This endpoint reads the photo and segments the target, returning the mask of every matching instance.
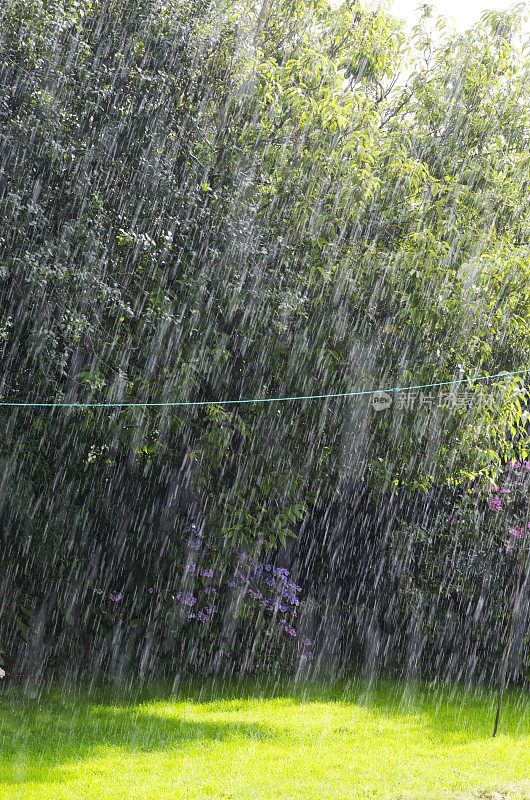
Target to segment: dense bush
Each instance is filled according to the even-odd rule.
[[[257,540],[284,549],[299,527],[339,504],[340,489],[352,474],[381,499],[393,491],[420,491],[493,475],[506,460],[526,457],[526,392],[521,378],[499,379],[495,405],[377,414],[361,399],[339,398],[230,405],[210,400],[321,396],[525,369],[530,351],[528,233],[528,88],[525,57],[514,44],[519,16],[492,13],[464,37],[446,33],[436,45],[422,17],[410,52],[398,22],[351,1],[333,9],[321,0],[280,1],[257,10],[253,3],[151,0],[6,0],[0,12],[0,119],[0,330],[3,402],[101,403],[90,408],[1,407],[1,643],[12,671],[42,672],[50,662],[88,664],[105,651],[102,664],[152,665],[169,653],[174,630],[159,621],[179,617],[166,592],[174,585],[182,519],[205,519],[208,536],[253,555]],[[156,615],[147,589],[164,586]],[[158,408],[141,404],[179,401],[207,404]],[[254,653],[249,622],[241,649]],[[281,644],[264,648],[278,664]],[[214,627],[220,643],[227,622]],[[203,641],[182,631],[181,641]],[[445,532],[438,546],[451,546]]]
[[[393,562],[393,574],[398,576],[394,591],[394,614],[401,627],[405,619],[420,645],[413,655],[427,672],[449,671],[451,663],[458,677],[481,679],[495,674],[505,649],[511,612],[518,586],[520,590],[516,610],[515,645],[510,665],[512,675],[530,679],[530,653],[528,633],[528,545],[530,537],[528,502],[530,462],[514,461],[503,470],[498,483],[482,489],[474,485],[454,498],[452,508],[439,507],[428,525],[407,524],[395,529],[389,547],[389,555]]]

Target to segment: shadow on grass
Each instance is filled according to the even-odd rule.
[[[165,717],[145,707],[95,706],[89,701],[79,698],[73,703],[62,703],[53,697],[34,702],[14,701],[8,704],[2,702],[0,708],[0,785],[33,781],[62,780],[57,768],[77,763],[103,754],[106,748],[116,748],[132,754],[180,749],[194,742],[209,743],[238,739],[264,740],[278,738],[281,732],[274,731],[265,724],[189,720],[179,716]]]
[[[497,690],[479,686],[471,688],[461,684],[433,683],[387,679],[369,679],[356,677],[334,681],[295,683],[245,681],[237,683],[208,682],[190,683],[181,687],[174,697],[188,697],[192,702],[209,703],[275,698],[287,700],[293,705],[312,703],[338,703],[353,707],[362,707],[389,722],[418,719],[426,733],[448,744],[454,744],[456,735],[461,743],[491,738],[497,700]],[[507,689],[504,695],[499,733],[515,739],[530,736],[530,693],[528,688]],[[154,690],[159,699],[169,699],[168,687],[158,686]],[[149,687],[145,699],[153,699],[153,686]],[[139,690],[139,698],[143,698],[143,690]]]
[[[33,699],[19,689],[0,691],[0,785],[62,780],[67,776],[57,770],[101,755],[106,748],[117,748],[126,753],[178,751],[196,743],[204,744],[233,740],[265,740],[288,746],[293,738],[311,743],[316,728],[306,729],[286,714],[273,714],[269,722],[252,723],[241,720],[240,715],[254,699],[273,700],[295,708],[305,704],[315,704],[312,724],[318,726],[320,712],[316,704],[339,704],[345,711],[337,720],[335,731],[349,738],[355,734],[355,714],[361,707],[374,719],[374,728],[395,729],[395,735],[406,746],[408,729],[439,745],[454,746],[491,738],[496,693],[484,690],[471,692],[459,687],[453,688],[387,681],[357,681],[323,685],[236,684],[211,682],[181,684],[177,690],[167,683],[128,688],[91,688],[76,686],[69,689],[45,688]],[[508,692],[505,697],[500,733],[515,739],[530,735],[528,693]],[[189,719],[185,707],[186,702],[201,705],[203,711],[232,715],[228,721]],[[183,702],[167,717],[158,709],[144,703]]]

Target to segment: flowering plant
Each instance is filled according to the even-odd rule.
[[[188,642],[188,649],[200,663],[228,661],[232,667],[256,672],[260,669],[283,668],[313,660],[312,641],[300,631],[299,616],[303,603],[299,595],[302,589],[292,578],[287,568],[263,561],[260,556],[265,542],[258,540],[253,553],[232,544],[226,535],[220,540],[204,534],[194,522],[186,526],[186,555],[175,578],[166,587],[150,586],[147,591],[161,608],[162,614],[174,636],[178,634],[182,644]]]
[[[530,543],[530,530],[527,518],[527,507],[530,494],[530,462],[513,460],[500,467],[495,481],[475,482],[459,492],[440,491],[434,498],[433,511],[424,517],[423,524],[402,521],[394,530],[388,544],[389,574],[396,583],[392,613],[396,624],[413,631],[421,644],[422,666],[426,672],[437,670],[446,662],[448,669],[461,669],[464,661],[468,675],[476,668],[481,676],[496,672],[517,585],[521,562]],[[399,664],[406,656],[407,637],[396,636],[397,647],[404,649],[396,657]],[[523,647],[520,673],[529,673],[528,654]]]

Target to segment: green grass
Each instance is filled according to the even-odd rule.
[[[486,792],[504,786],[513,787],[498,796],[530,800],[530,714],[526,695],[507,692],[498,738],[491,737],[495,698],[493,693],[382,682],[371,684],[358,682],[354,685],[271,691],[222,686],[183,691],[175,695],[159,686],[137,693],[48,689],[32,701],[20,691],[4,689],[0,694],[0,800],[177,800],[214,800],[351,800],[361,798],[432,800],[469,796],[496,797]]]

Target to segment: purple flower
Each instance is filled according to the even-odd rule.
[[[233,588],[236,587],[237,584],[233,581],[225,581],[225,584]]]
[[[201,549],[202,544],[201,542],[197,540],[190,539],[187,541],[187,545],[189,548],[197,551]]]
[[[297,597],[293,595],[291,596],[289,596],[286,598],[288,602],[292,604],[297,606],[299,605],[299,601]]]
[[[249,589],[248,593],[252,599],[258,599],[262,598],[262,593],[259,591],[255,591],[251,589]]]
[[[204,534],[202,533],[197,525],[193,523],[189,524],[187,524],[184,529],[187,533],[189,533],[193,536],[197,537],[200,539],[204,538]]]
[[[185,598],[184,597],[183,601],[185,604],[190,606],[195,604],[197,602],[197,598],[196,598],[192,596],[189,596]]]
[[[450,523],[452,524],[456,524],[458,521],[459,520],[455,517],[451,519]]]
[[[114,602],[118,602],[122,600],[123,599],[123,595],[120,591],[119,593],[110,593],[109,598]]]
[[[283,568],[276,568],[273,570],[273,574],[278,575],[276,576],[286,577],[289,575],[289,571],[287,569]]]
[[[206,577],[213,577],[213,569],[205,569],[200,572],[200,574],[201,576]]]
[[[502,505],[500,499],[496,498],[490,498],[489,501],[489,506],[490,510],[495,510],[502,511]]]
[[[311,646],[312,643],[307,637],[303,636],[305,637],[301,637],[301,641],[304,646]]]
[[[301,587],[293,583],[288,583],[287,586],[291,591],[301,591]]]
[[[211,594],[216,595],[218,590],[212,587],[206,587],[203,591],[207,594]]]
[[[190,595],[185,595],[181,592],[176,593],[176,598],[180,601],[186,605],[190,606],[195,604],[197,602],[197,598],[194,597]]]
[[[196,563],[187,563],[189,564],[182,565],[184,570],[189,572],[195,570],[197,566]]]

